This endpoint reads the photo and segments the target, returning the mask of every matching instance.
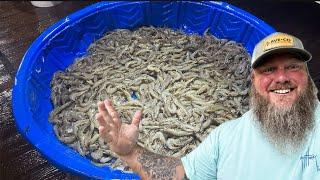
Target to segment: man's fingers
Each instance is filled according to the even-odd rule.
[[[99,126],[99,132],[100,136],[104,138],[105,139],[107,143],[109,143],[113,141],[113,137],[111,136],[109,131],[104,127],[103,126]]]
[[[106,128],[103,126],[99,126],[98,130],[99,128],[99,135],[103,138],[107,137],[106,136],[106,132],[107,134]]]
[[[100,100],[97,104],[99,112],[101,113],[106,110],[103,102],[101,101]]]
[[[130,123],[138,127],[142,116],[142,111],[140,110],[136,112],[132,120],[132,123]]]
[[[96,113],[96,118],[99,124],[99,126],[105,127],[104,128],[108,131],[117,131],[116,127],[115,127],[114,123],[109,123],[109,120],[108,122],[104,120],[103,116],[99,113],[97,115]]]
[[[97,113],[95,116],[100,126],[106,126],[106,122],[105,119],[104,119],[102,114],[101,113]]]
[[[100,112],[96,114],[96,118],[99,124],[99,133],[102,138],[104,138],[107,143],[111,143],[115,141],[119,137],[115,136],[120,132],[118,132],[120,128],[121,124],[118,114],[113,106],[109,100],[105,100],[104,102],[98,102],[98,110]]]
[[[106,121],[101,113],[97,113],[96,115],[96,119],[97,119],[99,125],[104,127],[109,130],[113,130],[111,129],[116,127],[115,126],[113,122],[107,121]]]
[[[107,111],[106,107],[105,106],[104,102],[100,102],[102,101],[98,102],[98,109],[99,113],[101,113],[103,117],[107,124],[108,123],[114,123],[109,114]]]
[[[118,118],[118,114],[115,109],[112,105],[110,100],[106,99],[104,102],[105,106],[106,109],[109,114],[113,119]]]
[[[107,121],[108,116],[109,116],[106,108],[104,102],[99,101],[98,104],[98,108],[99,114],[100,112]]]
[[[105,108],[106,108],[108,113],[111,117],[113,121],[117,127],[118,128],[120,128],[121,124],[121,121],[117,112],[113,106],[112,105],[110,100],[106,99],[104,102]]]

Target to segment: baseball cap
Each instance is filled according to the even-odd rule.
[[[255,46],[252,57],[251,64],[251,68],[255,68],[263,62],[268,56],[279,53],[290,53],[295,55],[299,57],[299,59],[307,62],[307,61],[311,60],[312,56],[309,52],[305,50],[301,41],[301,40],[294,36],[284,33],[280,32],[276,32],[269,35],[263,39]]]

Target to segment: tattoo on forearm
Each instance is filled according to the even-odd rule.
[[[182,164],[180,159],[178,159],[167,157],[162,156],[158,154],[153,153],[143,149],[144,150],[141,150],[138,156],[138,160],[141,164],[143,169],[148,175],[152,180],[155,179],[159,179],[163,180],[168,179],[172,179],[175,177],[176,169],[177,166]]]

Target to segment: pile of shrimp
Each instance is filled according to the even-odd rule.
[[[190,152],[216,127],[225,121],[239,117],[249,109],[248,93],[250,82],[250,70],[249,55],[240,43],[224,39],[218,39],[206,31],[203,36],[196,34],[187,34],[181,31],[177,31],[167,28],[142,27],[135,30],[119,29],[109,32],[105,36],[91,44],[86,56],[78,59],[64,71],[56,72],[51,83],[52,92],[51,97],[54,108],[50,115],[50,120],[53,124],[55,133],[58,138],[84,156],[88,156],[96,165],[108,165],[114,168],[124,169],[123,165],[117,155],[110,151],[107,143],[98,136],[98,124],[95,118],[97,111],[97,102],[109,98],[113,103],[121,118],[124,123],[130,123],[135,111],[143,108],[143,116],[139,128],[138,144],[143,147],[153,152],[167,156],[180,157]]]

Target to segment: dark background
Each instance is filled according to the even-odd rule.
[[[96,1],[76,2],[68,1],[53,7],[47,8],[37,8],[32,6],[29,2],[0,2],[0,80],[0,104],[0,180],[15,179],[80,179],[78,177],[68,174],[57,169],[46,160],[42,156],[38,151],[17,132],[12,113],[11,104],[11,90],[14,77],[23,56],[25,52],[30,45],[39,35],[45,29],[67,15],[95,2]],[[320,4],[313,2],[292,2],[288,1],[282,2],[245,2],[229,1],[229,3],[252,14],[261,19],[273,27],[278,31],[289,33],[301,39],[304,44],[306,49],[313,55],[313,59],[308,64],[310,73],[319,90],[320,88],[320,52],[317,47],[320,47]]]
[[[292,2],[288,1],[276,2],[264,2],[260,3],[254,2],[244,2],[230,1],[229,3],[246,11],[252,14],[261,19],[276,29],[276,31],[284,32],[295,36],[299,38],[303,42],[305,49],[309,51],[313,56],[312,60],[308,63],[309,71],[312,78],[315,82],[319,90],[320,88],[320,23],[320,4],[313,2]],[[320,93],[318,93],[318,99],[320,99]]]

